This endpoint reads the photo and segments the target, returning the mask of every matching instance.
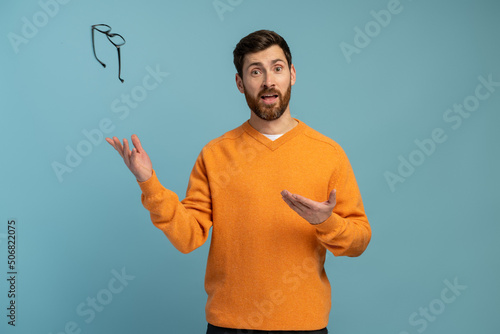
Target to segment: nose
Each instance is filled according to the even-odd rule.
[[[273,75],[269,73],[268,73],[264,76],[264,80],[263,84],[264,88],[274,88],[275,86],[275,79]]]

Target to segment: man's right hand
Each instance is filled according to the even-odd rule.
[[[152,175],[153,170],[151,161],[149,157],[142,147],[139,138],[135,134],[131,137],[134,148],[130,150],[128,142],[126,138],[123,139],[123,147],[120,141],[117,137],[109,138],[105,138],[107,142],[115,148],[121,156],[129,169],[134,175],[138,181],[143,182],[149,179]]]

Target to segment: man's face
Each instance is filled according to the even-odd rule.
[[[278,45],[274,45],[264,50],[255,53],[247,54],[245,57],[242,71],[243,75],[243,80],[237,73],[236,78],[237,85],[240,92],[244,93],[248,104],[251,110],[261,119],[271,121],[279,118],[289,107],[289,102],[291,94],[291,87],[295,82],[295,70],[292,64],[290,70],[283,51]]]

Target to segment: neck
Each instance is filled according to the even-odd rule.
[[[249,121],[250,125],[258,131],[263,134],[268,134],[272,135],[279,134],[283,134],[295,127],[299,123],[291,117],[290,112],[288,107],[282,116],[275,120],[268,121],[260,118],[253,112],[251,112],[251,116]]]

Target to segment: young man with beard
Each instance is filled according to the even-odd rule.
[[[190,176],[185,198],[181,202],[176,194],[161,185],[150,160],[136,135],[131,136],[134,147],[131,151],[127,139],[123,139],[123,146],[117,137],[105,138],[120,154],[135,177],[142,191],[141,199],[144,206],[149,211],[153,224],[161,230],[179,251],[187,254],[202,245],[208,239],[209,229],[213,227],[205,279],[205,287],[208,297],[206,306],[207,334],[226,333],[328,333],[327,327],[331,305],[331,287],[324,268],[326,250],[337,256],[359,256],[364,252],[371,238],[371,231],[352,169],[344,151],[336,142],[314,130],[301,121],[291,117],[289,105],[291,86],[295,84],[296,74],[289,49],[284,39],[273,31],[261,30],[244,37],[233,51],[236,70],[236,84],[240,92],[244,94],[251,111],[250,118],[240,126],[209,142],[198,156]]]

